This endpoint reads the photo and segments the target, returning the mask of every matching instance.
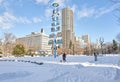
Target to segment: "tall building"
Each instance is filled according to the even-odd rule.
[[[72,41],[72,44],[74,44],[74,29],[73,16],[73,11],[69,8],[66,8],[62,9],[62,36],[63,44],[63,48],[69,48],[70,41]]]
[[[43,50],[47,52],[49,53],[47,54],[51,54],[52,53],[51,48],[51,47],[49,44],[48,46],[49,36],[44,33],[43,30],[44,29],[41,29],[41,33],[37,33],[33,32],[31,34],[27,35],[24,37],[19,38],[16,40],[17,44],[23,44],[24,45],[26,50],[31,49],[35,51],[38,50]]]

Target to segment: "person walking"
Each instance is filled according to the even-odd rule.
[[[97,55],[94,51],[94,60],[97,61]]]
[[[66,60],[66,54],[64,52],[62,56],[63,62],[67,61]]]

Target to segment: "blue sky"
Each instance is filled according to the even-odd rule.
[[[100,37],[103,37],[105,40],[105,42],[109,42],[113,40],[120,31],[120,26],[117,22],[117,18],[113,15],[115,15],[114,9],[117,8],[118,4],[114,4],[109,1],[111,0],[0,0],[0,37],[2,37],[3,33],[6,32],[12,33],[18,37],[22,37],[31,33],[32,32],[40,32],[40,29],[43,28],[46,34],[50,34],[51,22],[51,16],[52,10],[51,3],[56,2],[58,2],[60,5],[60,12],[62,8],[67,7],[71,8],[74,12],[74,31],[76,36],[80,36],[83,34],[89,34],[91,38],[91,41],[94,42]]]

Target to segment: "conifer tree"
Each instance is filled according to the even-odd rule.
[[[23,45],[22,44],[18,44],[14,47],[13,51],[13,55],[18,56],[23,56],[24,52],[25,54],[25,49]]]

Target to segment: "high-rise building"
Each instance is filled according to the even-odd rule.
[[[51,48],[51,47],[49,44],[48,46],[49,36],[44,33],[43,29],[41,29],[41,33],[37,33],[33,32],[30,34],[24,37],[19,38],[15,41],[19,44],[23,44],[24,45],[26,50],[31,49],[35,51],[39,50],[43,50],[47,52],[49,53],[47,54],[51,54],[52,53]]]
[[[63,48],[69,48],[70,41],[71,41],[73,45],[74,43],[74,29],[73,16],[73,11],[69,8],[66,8],[62,9],[62,36],[63,44]]]

